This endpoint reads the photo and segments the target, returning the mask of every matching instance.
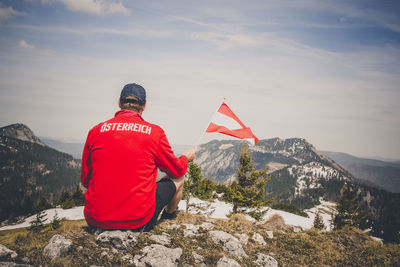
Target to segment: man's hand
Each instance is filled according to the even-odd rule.
[[[194,160],[196,152],[198,151],[198,148],[196,147],[194,148],[193,148],[184,152],[183,155],[185,155],[187,158],[189,162]]]

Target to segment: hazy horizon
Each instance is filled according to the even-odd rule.
[[[196,145],[210,118],[225,96],[230,107],[260,140],[276,137],[284,139],[295,137],[304,138],[319,150],[344,152],[358,157],[400,159],[400,3],[396,1],[252,1],[151,1],[103,0],[0,0],[0,126],[19,122],[26,124],[38,135],[59,139],[85,140],[87,133],[93,126],[114,116],[120,91],[126,83],[135,82],[145,87],[148,96],[143,118],[164,128],[171,144]],[[222,135],[211,134],[205,136],[201,143],[214,139],[225,139]]]

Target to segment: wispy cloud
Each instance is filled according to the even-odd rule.
[[[37,47],[34,45],[28,43],[24,40],[20,40],[18,43],[18,47],[21,49],[25,50],[30,51],[44,55],[53,55],[56,53],[52,50],[46,49],[41,49]]]
[[[0,24],[5,21],[12,18],[13,17],[20,15],[24,15],[26,13],[15,10],[11,7],[3,7],[2,3],[0,3]]]
[[[122,4],[122,2],[114,2],[103,0],[42,0],[42,3],[46,4],[50,4],[55,2],[59,2],[65,5],[69,10],[90,13],[94,14],[103,15],[109,13],[113,13],[130,14],[131,11]]]
[[[31,30],[41,32],[55,34],[66,34],[83,35],[100,34],[104,34],[126,36],[136,37],[153,38],[167,38],[173,36],[176,32],[169,30],[161,30],[146,28],[139,28],[137,27],[133,29],[120,29],[108,27],[93,27],[83,28],[85,27],[78,28],[74,28],[65,26],[46,26],[24,25],[10,25],[9,27],[21,29]]]
[[[258,38],[254,36],[242,34],[225,34],[210,32],[197,32],[191,34],[191,39],[195,40],[199,40],[206,41],[216,44],[219,48],[224,49],[230,48],[236,46],[257,46],[262,45],[262,41]]]

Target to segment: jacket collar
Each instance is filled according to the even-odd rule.
[[[134,117],[138,117],[143,120],[143,119],[139,113],[135,111],[132,110],[122,109],[120,110],[115,113],[115,117],[123,116]]]

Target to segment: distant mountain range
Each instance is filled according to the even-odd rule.
[[[360,210],[367,215],[363,223],[363,228],[371,228],[374,234],[392,241],[400,241],[400,214],[397,209],[400,204],[400,194],[391,193],[362,183],[349,172],[339,164],[319,151],[304,139],[297,138],[285,139],[274,138],[259,141],[256,146],[250,148],[254,164],[256,169],[268,167],[271,178],[266,185],[267,198],[275,197],[277,202],[282,202],[292,204],[302,209],[309,208],[319,203],[321,199],[338,202],[342,188],[345,183],[356,193],[361,204]],[[203,176],[213,179],[218,183],[227,184],[236,179],[236,173],[239,166],[239,160],[241,149],[241,142],[237,141],[214,141],[201,145],[198,153],[195,162],[202,167]]]
[[[348,171],[358,180],[362,183],[370,185],[374,187],[380,188],[390,192],[399,193],[400,191],[400,161],[385,161],[373,159],[369,159],[356,157],[345,153],[336,152],[322,151],[322,154],[332,159],[339,164]]]
[[[0,221],[11,216],[24,215],[31,212],[34,205],[39,201],[40,197],[44,197],[47,201],[51,202],[58,199],[63,190],[73,190],[79,182],[80,168],[80,162],[73,159],[71,155],[56,150],[47,146],[26,126],[22,124],[13,124],[0,129],[0,199],[1,203],[0,210]]]

